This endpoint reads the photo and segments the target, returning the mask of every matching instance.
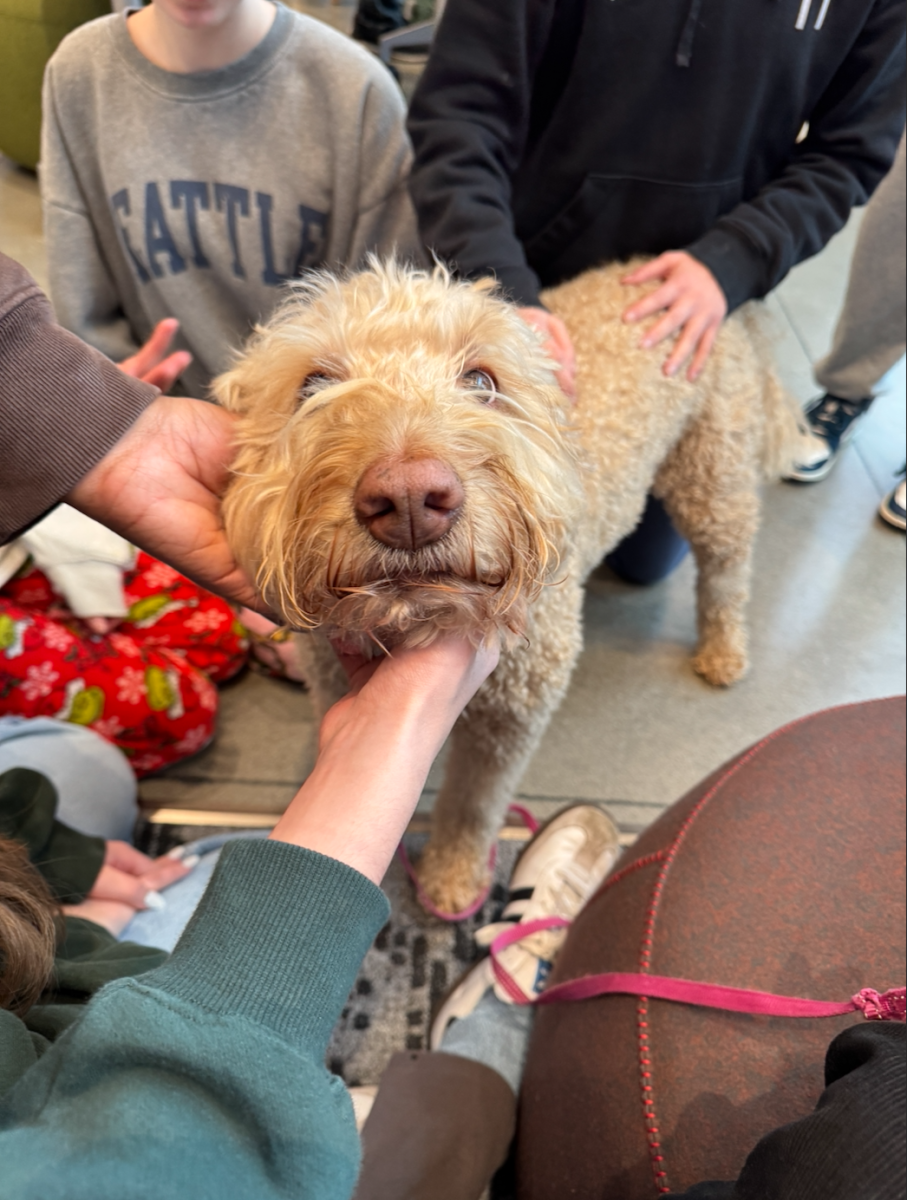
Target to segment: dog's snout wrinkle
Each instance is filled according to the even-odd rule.
[[[462,483],[452,468],[440,459],[426,459],[377,462],[366,469],[358,484],[354,498],[356,517],[379,543],[394,549],[416,550],[439,540],[447,534],[459,518],[465,499]]]

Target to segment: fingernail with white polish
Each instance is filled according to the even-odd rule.
[[[183,845],[178,845],[171,849],[166,855],[167,858],[177,860],[182,860],[186,847]]]
[[[190,870],[198,864],[200,860],[200,855],[196,854],[190,854],[181,860],[183,866]]]
[[[144,898],[144,903],[147,909],[158,911],[166,908],[166,901],[159,891],[149,891]]]

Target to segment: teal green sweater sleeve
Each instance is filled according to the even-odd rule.
[[[358,1171],[359,1145],[347,1090],[323,1065],[327,1042],[366,951],[389,913],[382,892],[357,872],[334,860],[281,842],[252,840],[228,844],[202,901],[168,962],[140,976],[104,986],[72,1028],[25,1074],[0,1103],[0,1199],[5,1200],[120,1200],[122,1196],[204,1200],[349,1200]]]
[[[151,947],[118,941],[105,929],[87,920],[70,916],[61,924],[52,979],[36,1004],[22,1018],[0,1009],[0,1099],[16,1083],[58,1037],[79,1019],[88,999],[104,985],[114,979],[141,974],[158,966],[168,958],[166,952]]]

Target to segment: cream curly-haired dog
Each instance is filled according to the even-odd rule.
[[[692,666],[712,684],[730,685],[747,670],[745,617],[753,542],[759,519],[759,480],[780,470],[796,430],[796,413],[774,377],[745,310],[728,320],[697,383],[662,375],[660,355],[639,348],[640,331],[621,322],[621,312],[646,289],[627,289],[619,281],[626,268],[596,269],[546,294],[545,301],[566,323],[578,352],[577,403],[567,406],[536,333],[486,284],[455,283],[441,267],[430,273],[372,262],[370,269],[341,279],[321,274],[295,284],[285,306],[252,338],[240,363],[215,383],[219,401],[238,414],[239,449],[224,509],[228,533],[240,561],[290,626],[319,632],[303,638],[316,704],[321,711],[346,690],[325,634],[365,649],[428,641],[446,629],[477,637],[501,636],[506,649],[498,668],[464,713],[455,730],[444,783],[434,809],[433,831],[419,870],[423,885],[440,908],[458,912],[474,898],[485,878],[489,848],[531,755],[568,685],[581,645],[582,586],[590,571],[638,522],[651,489],[693,546],[697,565],[699,642]]]

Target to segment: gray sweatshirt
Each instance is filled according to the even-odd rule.
[[[278,5],[275,21],[265,39],[243,59],[219,70],[183,75],[161,70],[141,55],[129,37],[126,14],[106,16],[78,28],[63,41],[49,63],[45,77],[41,177],[52,298],[60,323],[118,362],[133,353],[162,317],[181,320],[181,344],[195,359],[182,380],[182,391],[203,397],[212,376],[223,370],[255,322],[267,317],[281,297],[281,283],[310,267],[355,265],[367,251],[417,253],[415,226],[405,183],[410,163],[403,100],[390,75],[370,54],[327,26]]]

